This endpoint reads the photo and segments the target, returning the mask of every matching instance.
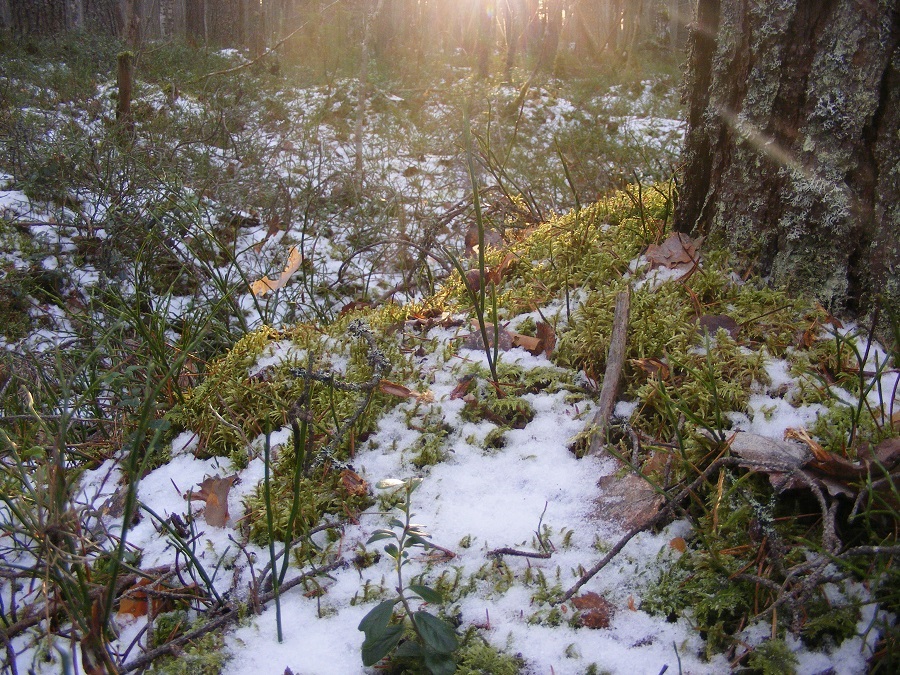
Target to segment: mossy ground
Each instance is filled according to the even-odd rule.
[[[504,429],[526,426],[534,412],[523,395],[565,389],[580,399],[591,396],[589,382],[601,380],[605,368],[616,293],[632,285],[632,308],[621,397],[638,404],[626,423],[643,441],[637,462],[665,486],[693,478],[725,450],[710,435],[731,430],[735,413],[747,415],[750,395],[770,385],[766,366],[772,359],[787,359],[797,373],[823,367],[844,378],[854,394],[853,349],[819,330],[830,318],[814,304],[754,279],[740,279],[731,272],[726,253],[702,250],[702,265],[687,277],[658,285],[634,283],[646,270],[632,264],[648,246],[666,238],[671,210],[665,190],[649,193],[640,205],[622,194],[540,225],[503,249],[487,252],[488,269],[513,254],[514,260],[494,288],[499,321],[531,331],[537,310],[554,325],[558,342],[550,367],[529,369],[504,364],[501,352],[496,386],[485,369],[476,368],[460,374],[475,378],[462,418],[493,421],[498,429],[484,441],[487,451],[502,449]],[[689,618],[706,637],[710,653],[731,649],[737,632],[777,597],[757,583],[727,581],[750,567],[778,584],[780,570],[798,563],[822,534],[810,500],[802,495],[776,495],[764,475],[724,470],[699,491],[689,510],[697,531],[683,556],[666,563],[661,577],[648,589],[644,610]],[[282,332],[265,328],[248,335],[225,358],[211,365],[206,380],[171,417],[202,434],[202,453],[228,454],[238,465],[247,449],[243,439],[259,436],[266,424],[278,426],[303,384],[287,376],[287,364],[262,383],[248,377],[248,370],[274,341],[289,340],[300,352],[296,366],[311,354],[316,368],[326,369],[342,362],[341,377],[362,382],[371,375],[358,346],[346,338],[346,320],[325,326],[302,325]],[[433,296],[407,308],[389,304],[354,315],[367,321],[396,368],[391,377],[403,383],[417,380],[414,361],[407,357],[411,336],[401,328],[405,319],[442,311],[468,319],[473,312],[460,278],[455,275]],[[857,440],[876,442],[893,433],[870,407],[857,414],[826,388],[814,391],[828,411],[813,429],[829,449],[846,454],[849,425],[853,425]],[[424,414],[407,422],[421,432],[421,443],[410,462],[419,469],[443,460],[444,421]],[[854,627],[859,608],[848,605],[845,620],[824,621],[818,616],[807,617],[803,636],[812,642],[838,644]],[[325,437],[331,421],[347,415],[354,396],[321,388],[313,395],[313,418]],[[276,513],[286,517],[289,510],[292,453],[286,452],[274,466]],[[333,494],[331,505],[303,507],[312,519],[347,508],[347,495],[319,476],[316,494]],[[697,320],[709,314],[729,315],[740,328],[734,335],[723,329],[705,335]],[[364,435],[395,400],[377,395],[355,432]],[[441,576],[437,585],[450,598],[473,591],[475,582]],[[762,669],[787,658],[774,647],[757,652],[751,665]],[[483,572],[499,592],[516,582],[499,565]],[[533,582],[535,593],[551,597],[562,589],[540,572]],[[571,621],[557,610],[539,611],[533,619],[548,624]],[[227,424],[208,411],[211,407],[232,412]],[[775,555],[765,537],[780,541],[785,552]],[[259,494],[247,503],[251,512],[262,512]],[[648,358],[666,364],[664,369],[641,368]],[[632,457],[629,443],[614,444],[613,449]],[[435,349],[436,343],[413,339],[419,349]],[[767,555],[779,558],[777,566],[760,566]],[[814,594],[812,607],[827,600],[821,592]],[[791,400],[798,406],[809,401],[810,393]],[[342,448],[341,458],[350,457],[352,443]],[[789,626],[782,621],[777,632],[782,636]],[[669,466],[664,478],[658,467]]]

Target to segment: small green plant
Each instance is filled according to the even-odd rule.
[[[403,518],[392,518],[389,522],[391,528],[378,529],[368,540],[367,545],[382,540],[394,540],[384,546],[384,551],[393,561],[397,576],[396,596],[380,603],[363,618],[357,628],[366,634],[362,647],[362,660],[365,667],[374,665],[389,655],[396,660],[408,660],[420,662],[434,675],[456,672],[456,662],[453,655],[459,645],[455,629],[445,621],[424,610],[413,611],[411,604],[415,595],[427,603],[438,605],[443,603],[443,595],[428,586],[404,583],[403,570],[409,559],[409,549],[416,547],[428,548],[432,546],[423,527],[412,522],[411,495],[421,483],[421,479],[413,478],[407,480],[391,479],[381,481],[375,486],[403,496],[396,506]],[[399,605],[399,614],[395,617],[395,609]]]

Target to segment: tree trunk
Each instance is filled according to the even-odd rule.
[[[703,233],[729,248],[740,267],[753,270],[796,291],[813,294],[832,311],[859,314],[872,311],[879,296],[887,307],[900,310],[900,95],[900,0],[700,0],[692,38],[687,81],[688,129],[684,153],[684,178],[676,218],[677,230]]]
[[[562,0],[547,0],[545,6],[544,29],[538,65],[539,70],[550,73],[554,70],[559,43],[562,18]]]
[[[51,35],[63,32],[67,29],[67,4],[58,0],[10,0],[9,5],[11,27],[16,35]]]

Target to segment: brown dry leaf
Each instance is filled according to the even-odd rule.
[[[124,592],[119,602],[119,610],[117,614],[120,618],[126,614],[136,618],[147,614],[150,603],[148,600],[148,594],[142,589],[151,584],[153,580],[146,578],[141,578],[129,589]],[[158,614],[162,612],[167,611],[171,608],[172,604],[171,600],[167,598],[156,597],[152,599],[152,605],[154,614]]]
[[[339,316],[342,317],[352,312],[373,308],[375,305],[371,302],[355,300],[344,305],[339,312]]]
[[[654,357],[631,359],[630,363],[639,368],[650,375],[658,375],[660,379],[665,380],[669,378],[670,370],[668,365],[659,359]]]
[[[807,445],[812,452],[816,460],[826,463],[829,459],[829,453],[816,441],[811,437],[805,428],[799,428],[787,428],[784,433],[784,440],[797,440]]]
[[[676,537],[669,541],[669,547],[683,554],[687,549],[686,541],[681,537]]]
[[[488,281],[495,284],[499,284],[500,282],[510,269],[516,257],[514,253],[508,253],[501,262],[495,267],[487,272],[487,277]]]
[[[737,338],[740,331],[740,326],[732,317],[723,314],[711,315],[707,314],[700,317],[697,322],[701,330],[713,335],[721,328],[728,332],[733,339]]]
[[[471,374],[462,377],[449,396],[450,400],[454,400],[462,398],[467,394],[472,385],[475,376]]]
[[[464,238],[465,250],[466,257],[474,257],[478,252],[479,236],[477,223],[473,223],[467,230]],[[486,248],[492,247],[496,248],[500,248],[503,243],[501,234],[495,230],[484,230],[484,242]]]
[[[702,237],[695,240],[683,233],[672,233],[661,245],[653,244],[649,246],[645,255],[651,263],[651,269],[658,267],[676,268],[680,265],[693,265],[698,257],[697,250],[702,242]]]
[[[880,442],[876,447],[874,453],[876,460],[889,470],[894,468],[900,461],[900,438],[887,438]]]
[[[816,302],[816,308],[820,311],[825,315],[824,323],[831,325],[835,329],[843,329],[843,324],[832,315],[820,304]]]
[[[729,446],[732,454],[755,465],[762,464],[778,465],[785,468],[783,472],[774,470],[766,472],[772,485],[779,491],[801,487],[806,484],[790,476],[792,471],[801,469],[812,459],[812,455],[806,446],[795,443],[790,443],[747,432],[736,432],[729,440]]]
[[[631,472],[622,478],[612,475],[601,477],[597,484],[602,493],[594,500],[595,506],[594,516],[605,522],[612,522],[628,530],[645,526],[655,516],[664,503],[664,498],[651,487],[646,480]]]
[[[117,613],[117,618],[120,623],[127,620],[123,615],[130,615],[130,617],[136,618],[147,615],[148,605],[145,593],[144,596],[139,598],[126,596],[121,599],[119,605],[119,610]]]
[[[237,474],[221,478],[217,474],[212,477],[206,477],[200,485],[200,490],[196,492],[190,490],[184,495],[185,499],[205,501],[206,506],[204,512],[204,516],[208,525],[215,527],[224,527],[229,519],[228,504],[228,495],[231,488],[238,479]]]
[[[598,594],[593,592],[588,592],[572,598],[572,605],[580,612],[578,621],[580,625],[590,628],[597,629],[609,628],[610,621],[615,612],[614,605]]]
[[[290,278],[302,264],[303,258],[295,245],[290,251],[287,264],[280,276],[276,279],[267,276],[253,282],[249,286],[252,294],[261,297],[272,291],[280,289],[286,285]]]
[[[636,603],[635,602],[634,597],[630,595],[628,599],[628,609],[631,611],[637,611]]]
[[[536,334],[543,344],[543,353],[549,358],[552,354],[556,345],[556,335],[553,326],[545,322],[542,321],[537,323],[536,328]]]
[[[474,293],[479,291],[484,283],[480,269],[472,269],[467,271],[465,277],[466,283],[470,290],[470,291]]]
[[[476,320],[472,320],[472,325],[476,330],[468,335],[463,342],[463,346],[470,349],[482,350],[486,347]],[[499,338],[498,343],[500,351],[507,351],[513,347],[513,333],[501,328],[499,331]],[[489,346],[493,347],[494,335],[494,325],[490,323],[486,323],[486,330],[488,337],[488,342]]]
[[[422,402],[430,402],[435,399],[431,391],[421,392],[417,392],[397,383],[382,379],[379,383],[379,391],[385,394],[395,396],[402,398],[413,398]]]
[[[850,462],[846,459],[827,452],[819,446],[820,458],[814,455],[810,445],[775,440],[747,432],[736,432],[729,442],[732,454],[750,462],[750,468],[762,471],[768,475],[770,482],[779,492],[790,489],[808,489],[808,481],[813,481],[825,488],[833,496],[840,495],[853,496],[854,492],[846,484],[864,475],[865,469]],[[796,434],[792,438],[800,438],[804,436],[793,429]],[[806,480],[797,477],[796,473],[802,473]],[[790,430],[784,435],[791,437]]]
[[[348,469],[343,469],[340,474],[341,483],[345,491],[352,496],[362,496],[368,493],[368,485],[366,481],[352,470]]]
[[[543,343],[539,338],[528,336],[513,332],[510,332],[512,340],[512,345],[515,347],[521,347],[533,355],[537,356],[543,352],[544,347]]]

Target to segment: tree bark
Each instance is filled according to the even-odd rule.
[[[688,130],[684,153],[684,178],[675,220],[678,231],[706,233],[712,241],[726,245],[741,268],[751,269],[797,292],[813,294],[833,312],[870,313],[878,300],[900,312],[900,144],[897,140],[900,117],[900,0],[700,0],[693,30],[687,80]]]

